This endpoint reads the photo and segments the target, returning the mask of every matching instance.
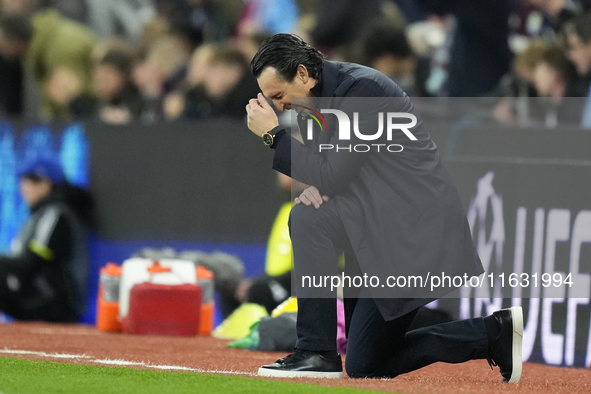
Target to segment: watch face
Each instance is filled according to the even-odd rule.
[[[269,133],[267,133],[262,136],[263,142],[266,145],[264,146],[271,147],[273,144],[274,140],[273,136]]]

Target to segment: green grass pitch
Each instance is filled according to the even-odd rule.
[[[47,361],[33,361],[10,358],[0,358],[0,394],[120,394],[163,394],[227,393],[231,394],[244,393],[318,394],[322,393],[335,394],[360,394],[377,392],[350,388],[336,388],[302,384],[219,375],[176,372],[157,371],[112,367],[66,364]]]

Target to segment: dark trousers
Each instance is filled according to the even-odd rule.
[[[0,312],[4,313],[18,320],[29,321],[39,320],[53,322],[75,323],[80,319],[68,306],[65,300],[61,302],[58,300],[48,301],[40,294],[35,290],[31,281],[15,273],[4,265],[0,259]],[[9,281],[14,282],[16,279],[19,285],[17,290],[14,285],[9,287]]]
[[[374,300],[362,292],[355,297],[345,297],[345,308],[348,338],[346,364],[346,371],[350,377],[392,377],[415,370],[436,362],[459,363],[474,359],[485,359],[488,352],[488,339],[483,317],[441,324],[410,331],[410,327],[416,315],[416,310],[390,321],[385,321]],[[327,289],[319,289],[317,294],[323,298],[312,297],[315,290],[303,289],[301,279],[302,275],[337,275],[337,250],[344,250],[346,267],[357,266],[356,260],[334,200],[330,200],[317,209],[299,204],[292,209],[290,224],[294,257],[295,287],[298,295],[297,348],[315,351],[327,351],[336,350],[336,300],[327,296]]]

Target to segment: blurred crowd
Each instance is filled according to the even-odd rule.
[[[0,116],[48,120],[94,119],[120,125],[136,119],[147,122],[179,119],[244,118],[246,102],[257,94],[258,87],[249,70],[249,62],[265,37],[282,32],[294,33],[318,48],[331,60],[350,61],[370,66],[389,76],[412,97],[498,97],[493,113],[496,119],[506,123],[516,123],[520,113],[515,97],[543,97],[556,105],[557,115],[572,118],[585,127],[591,127],[590,83],[591,79],[591,0],[230,0],[0,0]],[[563,97],[582,97],[579,110],[573,116],[573,105],[560,104]]]

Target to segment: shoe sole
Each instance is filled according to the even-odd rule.
[[[292,378],[343,378],[343,372],[330,372],[308,371],[297,371],[275,370],[261,367],[258,371],[259,376],[271,377]]]
[[[508,383],[518,383],[520,380],[522,372],[522,350],[523,328],[524,327],[523,320],[523,312],[521,307],[511,307],[511,314],[513,326],[512,345],[512,370],[511,377]]]

